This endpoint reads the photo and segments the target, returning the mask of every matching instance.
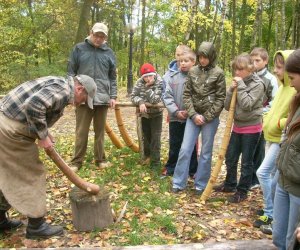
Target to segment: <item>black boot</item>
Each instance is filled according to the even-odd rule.
[[[60,226],[53,226],[45,222],[44,216],[40,218],[29,218],[28,221],[28,225],[26,229],[26,238],[30,239],[45,238],[49,238],[53,236],[58,236],[63,234],[63,228]]]
[[[19,220],[10,220],[7,218],[6,211],[2,210],[0,210],[0,232],[2,232],[6,230],[11,230],[15,229],[19,227],[24,224]]]

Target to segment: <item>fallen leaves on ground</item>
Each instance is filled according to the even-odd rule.
[[[192,179],[188,180],[188,188],[183,192],[176,194],[171,193],[171,177],[161,179],[160,173],[140,164],[139,155],[127,148],[117,149],[106,139],[106,153],[112,166],[105,169],[96,168],[93,163],[93,133],[91,129],[85,167],[78,174],[87,181],[101,185],[110,193],[111,206],[114,212],[114,217],[118,218],[126,202],[128,202],[124,215],[120,222],[101,230],[97,229],[91,232],[80,232],[75,229],[72,222],[72,211],[69,196],[72,186],[68,180],[42,152],[41,157],[48,170],[47,181],[47,199],[48,213],[46,217],[48,223],[64,225],[65,232],[64,236],[43,240],[31,240],[25,239],[25,225],[14,232],[8,232],[0,236],[0,247],[17,248],[82,247],[84,248],[118,246],[126,245],[167,244],[199,242],[221,242],[227,240],[241,240],[271,238],[252,226],[256,217],[255,210],[262,207],[262,195],[259,189],[250,192],[248,200],[239,204],[231,204],[226,201],[229,194],[219,193],[213,193],[208,201],[204,205],[200,201],[200,197],[194,194]],[[53,129],[53,133],[56,137],[56,146],[58,151],[67,162],[72,158],[74,147],[74,137],[75,117],[73,108],[66,108],[66,114]],[[132,137],[136,140],[135,122],[135,114],[133,108],[125,108],[126,120],[125,125]],[[162,151],[163,161],[166,161],[168,149],[168,126],[164,121],[162,140]],[[216,136],[214,160],[221,141],[224,127],[224,116]],[[113,117],[113,112],[109,111],[108,120],[115,133],[118,134],[117,125]],[[18,218],[26,223],[26,218],[13,210],[9,213],[12,218]],[[225,175],[225,168],[223,165],[219,180],[223,180]]]

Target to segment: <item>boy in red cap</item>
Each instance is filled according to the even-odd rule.
[[[148,63],[146,63],[141,66],[140,70],[141,78],[138,79],[134,87],[131,95],[131,99],[132,103],[138,106],[138,110],[139,114],[142,118],[143,145],[144,151],[144,160],[150,157],[150,164],[151,168],[156,169],[160,169],[161,164],[160,161],[161,137],[162,125],[162,121],[163,117],[162,108],[154,108],[146,107],[146,103],[155,104],[159,103],[161,101],[162,89],[162,79],[156,72],[154,66]]]

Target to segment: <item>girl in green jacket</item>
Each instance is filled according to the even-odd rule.
[[[273,243],[281,250],[287,249],[290,240],[299,220],[300,210],[300,49],[296,49],[288,58],[286,62],[285,68],[288,74],[290,80],[290,84],[298,93],[293,97],[290,108],[290,112],[286,123],[286,127],[277,160],[276,164],[279,172],[279,178],[275,193],[274,204],[274,210],[273,217],[274,215],[273,230]]]

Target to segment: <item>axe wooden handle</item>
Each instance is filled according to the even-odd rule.
[[[50,157],[59,169],[66,175],[69,180],[79,188],[91,194],[98,194],[100,190],[100,188],[98,185],[90,183],[85,181],[76,174],[66,163],[56,151],[53,147],[49,149],[45,149],[46,154]]]

